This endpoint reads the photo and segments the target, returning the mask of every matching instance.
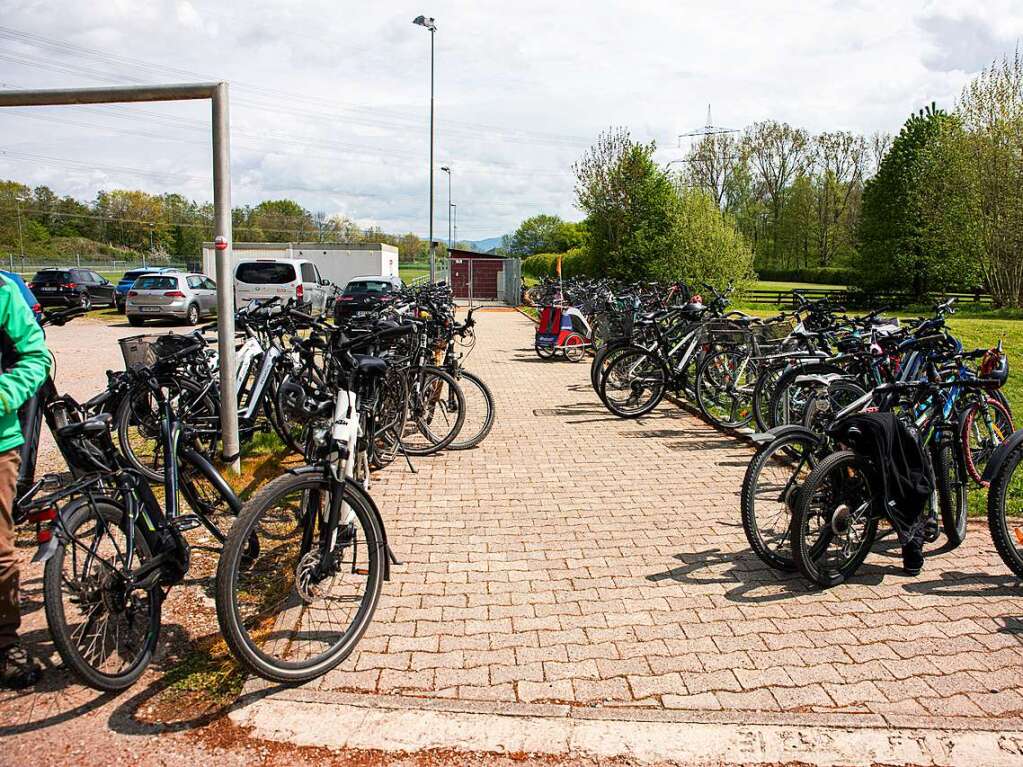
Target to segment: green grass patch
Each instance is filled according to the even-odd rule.
[[[197,647],[189,651],[182,660],[169,669],[163,679],[166,693],[172,696],[198,693],[211,702],[222,705],[232,702],[240,695],[246,676],[241,667],[233,657],[222,639],[218,637],[214,640],[200,643],[207,645]]]
[[[795,282],[765,281],[758,281],[751,284],[751,289],[758,290],[784,291],[799,290],[846,290],[848,286],[829,284],[819,284]]]

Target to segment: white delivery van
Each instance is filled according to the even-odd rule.
[[[238,308],[254,300],[263,301],[279,297],[283,303],[291,299],[314,315],[322,312],[325,305],[328,287],[314,264],[306,259],[259,258],[239,260],[235,269],[235,301]]]
[[[367,244],[332,243],[250,243],[240,242],[233,245],[233,265],[237,266],[241,261],[267,259],[305,260],[315,265],[321,278],[328,280],[342,291],[353,277],[367,275],[398,276],[398,251],[395,246],[375,243]],[[216,251],[213,243],[203,243],[203,273],[216,280]]]

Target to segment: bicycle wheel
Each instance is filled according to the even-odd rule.
[[[489,388],[478,376],[465,370],[460,370],[458,379],[466,404],[465,408],[466,416],[457,439],[451,442],[448,447],[453,450],[463,450],[476,447],[487,437],[494,425],[496,412],[493,395]]]
[[[147,591],[126,589],[128,538],[123,527],[123,509],[108,500],[99,499],[92,503],[86,502],[71,511],[64,510],[62,544],[46,563],[43,576],[45,615],[54,644],[64,664],[87,685],[98,690],[110,692],[122,690],[132,685],[144,671],[153,657],[160,631],[162,593],[158,584]],[[136,568],[150,558],[150,550],[141,535],[134,535],[133,564]]]
[[[828,363],[813,363],[790,366],[779,378],[770,399],[768,419],[771,428],[788,424],[798,424],[802,423],[811,388],[807,385],[796,383],[796,378],[807,375],[845,374],[846,370]]]
[[[648,413],[659,404],[665,393],[669,376],[666,368],[657,356],[639,347],[629,347],[616,356],[604,374],[601,382],[600,395],[606,407],[615,415],[625,418],[636,418]]]
[[[538,357],[542,359],[548,360],[553,358],[556,352],[553,346],[546,346],[534,343],[534,349]]]
[[[464,396],[456,380],[444,370],[427,366],[418,375],[414,370],[412,376],[420,375],[418,388],[409,382],[409,414],[401,438],[401,445],[407,454],[420,456],[435,453],[446,448],[456,439],[463,424],[466,413]]]
[[[876,534],[878,519],[874,512],[869,467],[863,459],[852,451],[840,451],[824,458],[808,476],[798,495],[794,509],[790,542],[794,562],[801,573],[814,584],[826,588],[841,584],[858,569],[868,554]]]
[[[770,399],[779,380],[787,365],[773,365],[763,369],[757,377],[753,394],[753,409],[754,421],[759,431],[766,432],[775,425],[771,420],[770,411]]]
[[[566,359],[573,363],[581,361],[585,355],[586,347],[586,342],[581,335],[574,333],[570,333],[565,339],[563,352]]]
[[[795,570],[796,566],[791,553],[789,537],[793,512],[799,491],[817,462],[816,452],[819,448],[819,440],[804,434],[791,434],[779,438],[762,446],[753,457],[744,476],[740,501],[743,528],[751,548],[765,564],[783,571]]]
[[[805,398],[805,404],[802,423],[808,429],[818,434],[823,434],[826,427],[834,421],[836,414],[862,397],[867,392],[853,381],[838,379],[828,385],[826,390],[817,392]]]
[[[964,418],[960,434],[966,471],[975,482],[982,486],[987,486],[982,477],[988,461],[994,452],[1014,430],[1011,414],[1001,401],[992,397],[985,397],[983,401],[970,404]]]
[[[341,663],[354,649],[372,619],[382,589],[384,544],[369,497],[351,482],[343,483],[342,516],[328,566],[321,568],[319,539],[323,520],[330,503],[330,485],[322,475],[287,475],[270,482],[247,502],[227,538],[216,573],[216,607],[220,628],[231,651],[250,672],[278,683],[301,683],[315,679]],[[294,522],[296,515],[303,521],[297,527]]]
[[[748,353],[734,349],[725,349],[713,353],[704,360],[696,376],[696,402],[702,413],[711,421],[720,427],[735,428],[747,425],[753,418],[752,405],[753,379],[754,369]]]
[[[1004,460],[992,481],[988,493],[987,507],[988,525],[995,547],[1003,561],[1017,577],[1023,578],[1023,471],[1019,470],[1023,457],[1023,444],[1013,450]]]
[[[373,469],[381,469],[393,462],[401,446],[401,436],[405,428],[408,411],[408,395],[405,379],[396,368],[390,367],[387,372],[380,386],[377,406],[373,420],[373,438],[370,451],[370,463]]]
[[[607,345],[596,353],[591,364],[590,376],[591,384],[595,392],[602,400],[601,387],[601,382],[605,373],[615,359],[621,352],[634,347],[626,343],[614,343]]]
[[[140,386],[127,393],[118,407],[115,417],[119,449],[130,464],[151,482],[163,481],[164,463],[164,443],[161,430],[162,416],[160,407],[147,387]],[[197,384],[185,379],[167,379],[161,383],[176,415],[182,423],[198,426],[206,432],[197,438],[199,450],[211,454],[217,441],[214,431],[218,424],[218,409],[212,398]]]
[[[967,476],[963,460],[956,453],[962,442],[947,440],[934,448],[932,452],[939,506],[944,531],[950,548],[958,547],[965,540],[967,529]]]

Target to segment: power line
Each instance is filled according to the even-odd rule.
[[[312,97],[249,84],[238,80],[233,83],[244,91],[271,95],[276,101],[285,100],[332,108],[339,111],[331,111],[303,109],[298,111],[306,116],[334,121],[345,112],[368,115],[360,118],[345,116],[348,121],[363,121],[373,126],[404,130],[411,126],[420,124],[421,120],[382,107],[334,106],[319,97]],[[101,62],[122,67],[126,66],[158,73],[169,73],[178,76],[205,79],[218,79],[191,71],[113,54],[32,33],[25,32],[0,25],[0,36],[32,45],[52,48],[68,54],[95,59]],[[512,143],[526,143],[568,146],[588,146],[592,141],[584,137],[541,132],[463,121],[444,120],[439,120],[440,126],[447,126],[445,133],[461,133],[470,138],[478,138],[478,130],[487,131],[505,136],[505,141]],[[249,103],[259,109],[294,114],[295,108],[283,108],[274,104],[267,104],[257,95],[252,99],[241,98],[242,103]],[[94,76],[109,79],[109,74],[82,67],[85,72]],[[69,66],[48,62],[39,62],[44,66],[52,67]],[[120,78],[143,82],[137,78],[121,76]]]

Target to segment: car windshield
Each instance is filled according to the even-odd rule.
[[[137,279],[133,286],[136,290],[167,290],[176,289],[178,286],[176,277],[149,275]]]
[[[295,281],[295,270],[293,264],[278,262],[253,262],[251,263],[242,263],[237,267],[236,276],[237,281],[249,284],[281,284]]]
[[[383,281],[354,281],[347,284],[344,294],[349,295],[376,294],[384,293],[390,291],[390,283]]]
[[[33,279],[34,283],[66,283],[71,282],[71,278],[70,273],[66,271],[46,270],[37,272]]]
[[[125,273],[121,279],[121,282],[133,282],[139,277],[148,273],[146,270],[136,270],[134,271],[130,271]]]

